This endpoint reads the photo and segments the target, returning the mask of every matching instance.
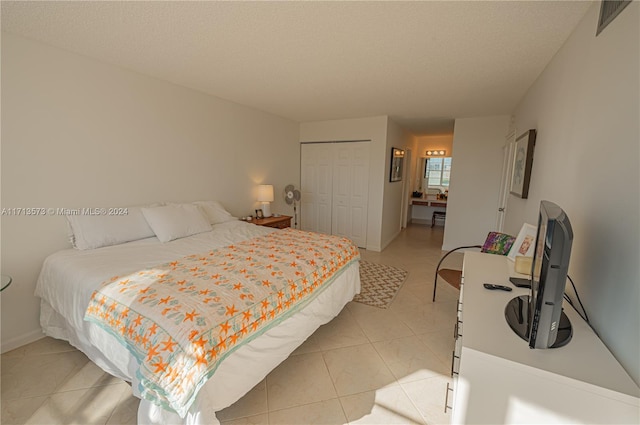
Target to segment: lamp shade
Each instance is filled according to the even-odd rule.
[[[274,192],[273,185],[259,185],[258,188],[257,196],[257,200],[260,202],[273,202],[274,200]]]

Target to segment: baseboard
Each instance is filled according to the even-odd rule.
[[[430,219],[425,219],[413,218],[410,222],[411,224],[426,225],[431,226],[432,222]],[[444,227],[444,223],[441,222],[443,221],[436,221],[435,226],[440,227]]]
[[[401,231],[401,229],[397,229],[399,230],[387,241],[382,243],[381,249],[380,251],[384,250],[394,239],[398,237]]]
[[[364,248],[369,251],[380,252],[382,251],[381,247],[376,245],[368,245]]]
[[[11,339],[7,341],[3,341],[0,348],[1,353],[5,353],[9,351],[13,350],[22,346],[33,342],[45,337],[44,333],[41,329],[37,329],[24,335],[19,336]]]

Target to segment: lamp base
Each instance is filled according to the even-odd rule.
[[[262,205],[263,216],[266,218],[269,217],[273,216],[272,215],[269,202],[263,202]]]

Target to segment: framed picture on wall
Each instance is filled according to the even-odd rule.
[[[515,153],[512,174],[510,193],[524,199],[528,197],[529,186],[531,175],[533,157],[536,135],[536,130],[531,129],[521,135],[516,139],[515,146]]]
[[[404,150],[396,148],[392,148],[391,155],[390,178],[390,182],[402,181],[403,167],[403,162],[405,153]]]

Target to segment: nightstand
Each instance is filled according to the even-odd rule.
[[[266,218],[260,219],[253,219],[252,221],[254,224],[268,227],[283,229],[291,226],[291,222],[292,216],[287,216],[282,215],[280,216],[274,216]]]

